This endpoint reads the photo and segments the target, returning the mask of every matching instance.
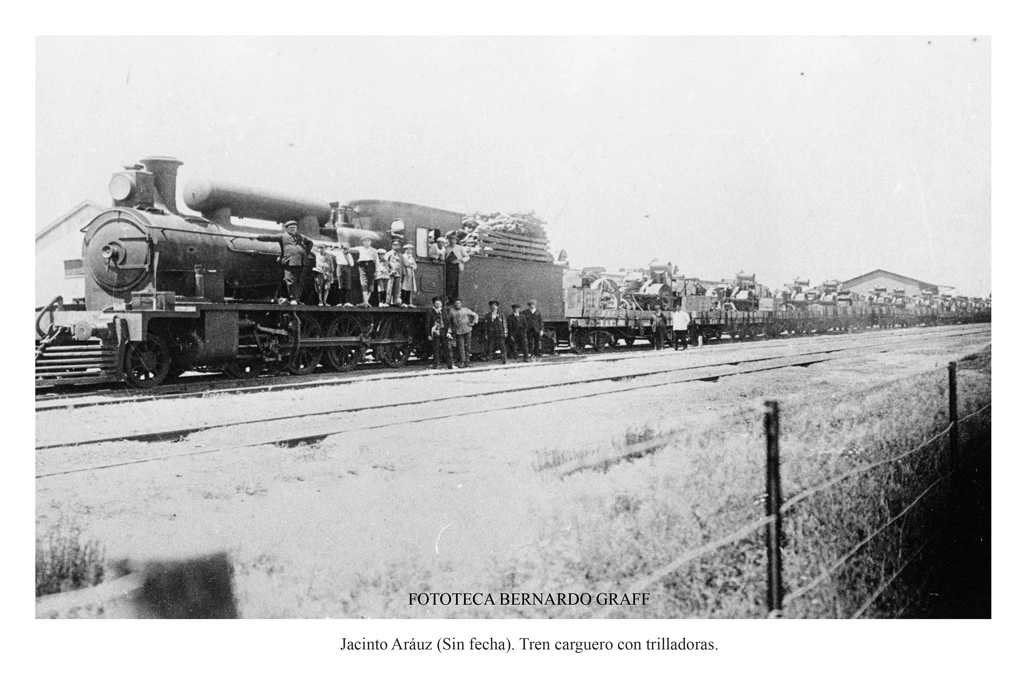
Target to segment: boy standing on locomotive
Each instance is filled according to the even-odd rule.
[[[348,251],[356,256],[356,266],[359,272],[363,301],[361,305],[367,308],[370,304],[370,297],[374,287],[376,270],[378,259],[376,250],[372,248],[372,239],[364,236],[361,240],[361,246],[352,248]]]
[[[411,243],[404,246],[402,257],[403,273],[401,283],[401,303],[403,307],[411,307],[411,302],[412,294],[417,291],[416,276],[417,265],[414,253],[414,247]]]
[[[285,233],[273,235],[258,235],[255,239],[265,242],[275,242],[280,244],[282,252],[278,260],[283,265],[283,282],[291,304],[298,304],[301,300],[303,284],[304,266],[307,257],[313,246],[313,241],[298,233],[298,222],[291,220],[284,224]]]
[[[384,258],[390,275],[387,286],[386,297],[386,302],[392,306],[399,306],[402,304],[401,297],[401,291],[404,272],[404,266],[402,246],[401,240],[393,239],[390,251],[386,252]]]

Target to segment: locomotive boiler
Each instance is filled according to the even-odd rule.
[[[281,250],[277,244],[258,241],[256,236],[268,232],[232,223],[232,217],[277,221],[298,220],[302,232],[319,238],[319,229],[331,216],[330,204],[204,181],[192,181],[183,191],[186,206],[202,212],[202,216],[183,215],[178,211],[175,200],[178,160],[168,157],[150,157],[113,175],[109,187],[114,206],[94,219],[85,230],[82,258],[86,273],[85,290],[87,309],[99,309],[132,302],[133,292],[172,292],[177,296],[219,302],[225,300],[266,300],[272,297],[281,282],[276,262]]]

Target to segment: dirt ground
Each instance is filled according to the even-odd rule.
[[[468,590],[487,585],[495,568],[510,560],[529,558],[561,536],[577,533],[558,509],[565,496],[581,494],[578,483],[544,475],[552,453],[608,449],[632,432],[706,429],[737,413],[757,414],[765,399],[779,399],[783,408],[933,370],[990,344],[990,335],[940,339],[871,353],[865,357],[704,382],[692,382],[522,408],[531,398],[562,399],[608,386],[626,387],[638,379],[489,397],[446,400],[450,396],[579,379],[609,373],[692,366],[767,355],[768,343],[713,346],[681,352],[634,352],[613,363],[542,364],[477,373],[426,371],[401,379],[239,396],[228,395],[46,412],[37,417],[37,443],[250,419],[271,421],[218,429],[169,444],[123,442],[39,452],[37,472],[173,454],[181,457],[39,479],[36,488],[37,537],[62,517],[74,519],[105,546],[108,558],[147,559],[226,549],[232,556],[240,613],[245,617],[349,617],[394,614],[393,587],[378,585],[387,580],[415,586],[418,576],[444,576],[450,590]],[[319,425],[352,429],[314,445],[232,447],[258,438],[274,438]],[[629,463],[610,469],[602,486],[644,497],[631,470],[641,465]],[[402,408],[377,409],[298,419],[275,419],[319,409],[344,409],[426,399],[424,403]],[[843,344],[841,337],[775,342],[780,355],[787,349],[808,351]],[[437,616],[411,607],[407,616]],[[557,590],[563,587],[547,585],[537,576],[538,589]],[[214,449],[221,451],[189,456],[189,451]],[[657,453],[644,465],[656,468]]]

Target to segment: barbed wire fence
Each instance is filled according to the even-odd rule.
[[[965,468],[975,464],[970,457],[961,457],[960,445],[965,432],[969,441],[977,436],[978,425],[971,422],[991,409],[991,402],[962,417],[957,414],[956,361],[949,363],[949,418],[947,426],[916,446],[897,455],[854,468],[801,491],[783,501],[779,445],[779,404],[774,400],[765,402],[764,423],[766,440],[765,515],[724,536],[690,550],[654,572],[632,582],[623,592],[638,593],[652,589],[672,599],[671,593],[659,587],[668,577],[734,543],[751,540],[764,528],[767,617],[774,618],[820,613],[828,602],[836,618],[859,618],[870,612],[943,531],[942,518],[946,513],[936,495],[958,478]],[[671,434],[620,449],[602,463],[608,464],[677,442],[677,437]],[[829,497],[861,495],[864,515],[843,520],[833,518]],[[818,547],[806,552],[788,539],[803,538],[807,529],[826,529],[831,538],[831,554]],[[926,566],[909,591],[911,595],[902,606],[890,605],[883,613],[902,617],[926,584],[935,566]],[[852,569],[860,584],[849,597],[836,588],[835,580]],[[949,445],[930,458],[919,457],[947,436]],[[597,618],[613,616],[622,606],[610,605],[592,615]],[[783,567],[796,585],[786,594]],[[884,544],[879,552],[868,554],[863,551],[874,544]],[[854,491],[838,492],[843,484],[854,487]],[[874,585],[866,585],[866,577],[875,577]],[[867,598],[854,603],[854,597],[864,594]]]

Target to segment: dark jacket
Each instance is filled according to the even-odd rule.
[[[527,331],[531,331],[540,334],[543,329],[543,319],[539,310],[532,312],[528,309],[522,313],[522,314],[526,320],[526,327]]]
[[[313,244],[311,240],[297,233],[293,236],[285,232],[277,235],[262,235],[256,236],[257,241],[270,242],[276,242],[281,246],[282,254],[279,258],[279,262],[288,266],[302,266],[306,255],[312,248]]]
[[[518,318],[514,313],[507,316],[507,320],[508,334],[514,337],[518,335],[524,335],[527,328],[527,324],[526,317],[520,312]]]
[[[427,337],[433,339],[435,330],[443,338],[448,336],[452,329],[452,320],[447,308],[442,308],[440,312],[433,308],[428,311],[427,318]]]
[[[489,312],[482,317],[482,325],[486,339],[504,339],[508,334],[508,328],[505,319],[500,313],[496,314]]]

